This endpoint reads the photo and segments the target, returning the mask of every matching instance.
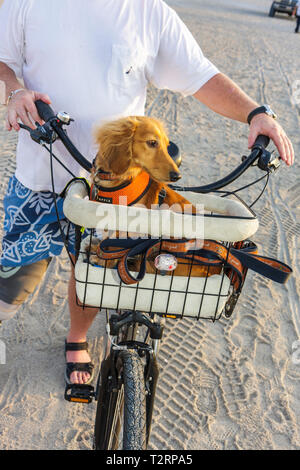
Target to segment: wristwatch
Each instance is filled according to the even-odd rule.
[[[259,114],[264,113],[273,118],[273,119],[277,119],[277,117],[276,113],[272,110],[270,106],[266,104],[263,105],[257,108],[250,112],[247,118],[247,121],[250,126],[251,120],[252,120],[254,116]]]

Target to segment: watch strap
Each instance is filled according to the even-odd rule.
[[[250,112],[247,118],[247,121],[250,126],[251,120],[252,120],[254,116],[264,113],[270,116],[271,116],[270,112],[268,112],[270,108],[264,105],[259,107],[258,107],[254,109],[254,110]],[[273,118],[276,119],[276,115],[274,114],[273,113]]]

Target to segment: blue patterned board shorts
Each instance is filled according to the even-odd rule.
[[[5,217],[4,224],[4,236],[2,242],[2,251],[0,259],[0,265],[5,266],[15,266],[28,265],[44,259],[50,258],[61,254],[64,244],[56,214],[54,201],[52,192],[45,191],[41,192],[35,192],[25,187],[14,176],[10,178],[7,191],[3,201]],[[65,236],[68,235],[68,249],[73,255],[75,252],[75,231],[74,226],[65,219],[63,212],[63,199],[57,196],[57,206],[62,229]]]

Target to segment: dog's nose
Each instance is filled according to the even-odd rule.
[[[171,171],[169,175],[170,176],[170,180],[173,182],[175,182],[179,180],[180,178],[181,180],[181,175],[180,173],[175,171]]]

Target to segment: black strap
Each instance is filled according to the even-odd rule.
[[[65,351],[73,351],[88,350],[88,344],[87,342],[73,343],[68,343],[66,340],[65,345]]]
[[[162,188],[159,194],[158,199],[158,203],[160,207],[162,205],[167,194],[166,189],[164,188]]]
[[[265,277],[274,281],[282,284],[286,282],[293,271],[288,265],[272,258],[262,256],[254,254],[248,253],[245,249],[238,250],[231,247],[230,251],[234,256],[240,260],[244,267],[252,270]]]
[[[251,111],[248,116],[247,119],[248,124],[250,125],[253,118],[255,116],[259,114],[266,113],[266,106],[263,105],[263,106],[258,107]]]
[[[68,362],[66,365],[67,377],[70,378],[71,373],[75,371],[83,372],[87,372],[91,374],[94,368],[94,364],[91,362],[86,363]]]

